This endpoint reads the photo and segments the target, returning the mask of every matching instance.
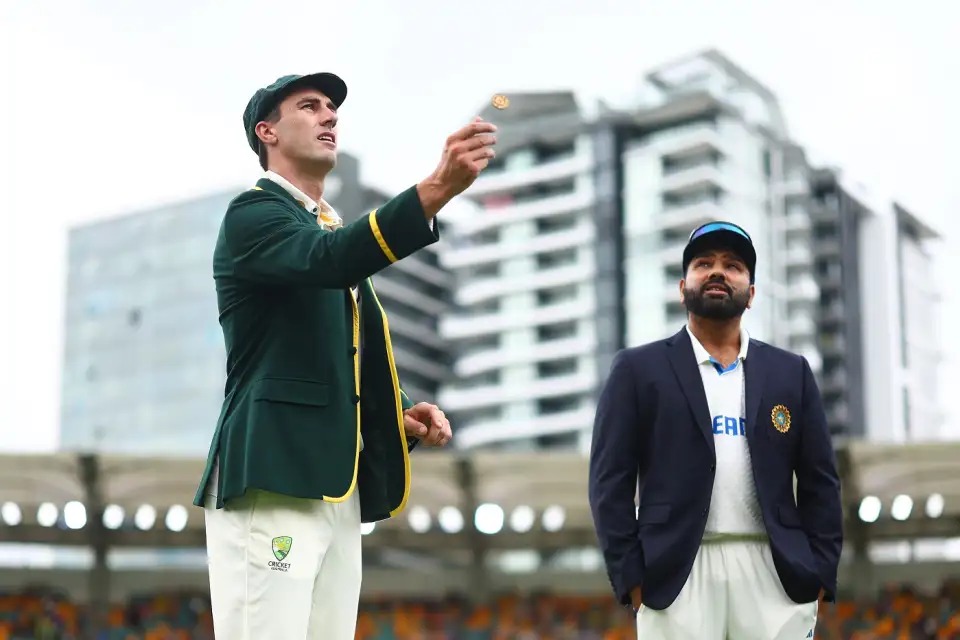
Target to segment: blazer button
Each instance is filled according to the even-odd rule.
[[[360,402],[360,398],[358,395],[354,395],[352,399],[353,404],[357,404]]]
[[[710,470],[712,471],[710,472],[715,472],[716,466],[715,464],[711,464]]]

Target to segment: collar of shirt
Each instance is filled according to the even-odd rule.
[[[342,220],[336,211],[327,202],[322,199],[318,203],[313,200],[289,181],[275,172],[268,170],[265,174],[266,178],[274,182],[283,188],[289,193],[308,211],[318,217],[318,223],[325,227],[333,229],[338,228],[342,225]]]
[[[703,346],[690,329],[688,324],[686,330],[691,340],[697,363],[700,365],[714,362],[712,357]],[[740,350],[738,356],[738,360],[742,361],[746,359],[749,345],[749,334],[745,328],[741,326],[740,334],[741,340]]]

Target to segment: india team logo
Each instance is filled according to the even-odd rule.
[[[277,560],[281,561],[285,559],[289,553],[292,546],[292,537],[288,536],[279,536],[272,539],[272,551]]]
[[[791,426],[791,416],[789,410],[783,405],[776,405],[771,412],[772,422],[773,426],[781,433],[787,433]]]

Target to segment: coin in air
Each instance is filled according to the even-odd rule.
[[[502,94],[496,94],[492,99],[492,105],[496,108],[501,110],[505,109],[509,107],[510,102],[508,97]]]

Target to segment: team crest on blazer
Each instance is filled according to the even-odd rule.
[[[781,433],[787,433],[791,426],[791,415],[788,409],[783,405],[777,405],[772,409],[771,416],[773,426]]]

